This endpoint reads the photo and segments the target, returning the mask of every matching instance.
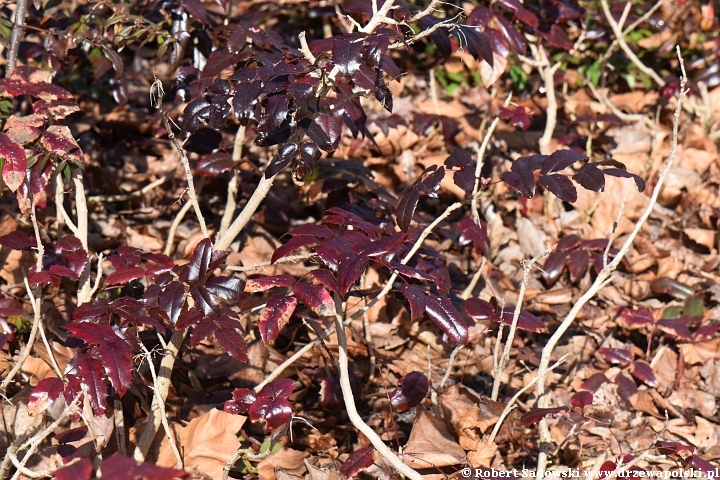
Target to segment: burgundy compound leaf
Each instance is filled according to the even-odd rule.
[[[86,322],[68,324],[64,328],[75,336],[89,344],[98,346],[101,356],[102,366],[116,391],[121,397],[126,392],[132,379],[132,350],[126,341],[118,335],[110,325]]]
[[[582,241],[580,237],[574,234],[572,235],[568,235],[564,237],[558,242],[557,251],[567,252],[576,248],[581,245]]]
[[[321,316],[332,317],[336,314],[335,304],[332,297],[324,287],[307,283],[296,283],[293,289],[295,296],[302,302],[309,307],[312,311]]]
[[[237,164],[228,153],[216,152],[203,156],[196,168],[197,174],[207,177],[215,177],[225,172],[233,169]]]
[[[262,339],[266,344],[274,342],[279,334],[280,330],[289,320],[297,305],[297,298],[281,295],[272,295],[268,301],[263,311],[260,316],[260,320],[258,325]]]
[[[209,278],[205,284],[205,288],[212,294],[228,302],[240,302],[245,296],[243,292],[243,282],[239,279],[234,277],[220,276]]]
[[[631,373],[639,380],[651,387],[657,386],[657,381],[651,366],[646,362],[639,360],[632,363]]]
[[[277,248],[274,252],[271,258],[271,264],[274,264],[278,260],[286,256],[292,252],[304,246],[316,244],[318,240],[315,236],[310,235],[306,236],[296,236],[292,238],[286,243]]]
[[[521,424],[524,426],[530,426],[536,424],[549,415],[556,415],[563,414],[569,411],[569,407],[565,406],[559,407],[545,408],[535,409],[530,411],[522,415],[521,420]]]
[[[39,381],[30,394],[28,402],[28,414],[32,416],[42,413],[63,393],[64,385],[61,379],[52,377],[48,377]]]
[[[285,424],[293,416],[292,407],[288,399],[294,389],[293,381],[289,379],[283,379],[274,381],[267,385],[257,394],[257,398],[248,411],[248,415],[251,421],[265,420],[267,429],[273,430]]]
[[[521,310],[518,320],[517,327],[518,329],[537,333],[543,333],[547,332],[547,328],[543,322],[537,317],[531,313],[525,310]],[[497,309],[495,314],[493,317],[493,321],[497,322],[499,318],[502,318],[503,325],[511,326],[513,321],[515,306],[513,305],[505,305],[501,316],[499,308]]]
[[[396,410],[401,412],[406,411],[420,403],[427,396],[429,385],[427,377],[421,372],[414,371],[399,379],[397,388],[392,392],[390,399],[390,403]]]
[[[465,344],[468,340],[468,328],[461,316],[448,298],[429,295],[426,298],[426,312],[435,325],[447,335],[450,340],[456,344]]]
[[[260,277],[254,279],[250,279],[246,282],[244,290],[247,293],[263,292],[272,288],[281,287],[287,287],[295,284],[295,278],[290,275],[285,274],[281,275]]]
[[[581,413],[585,414],[585,409],[592,406],[594,396],[592,392],[588,391],[583,391],[575,393],[571,398],[570,402],[573,407],[581,410]]]
[[[296,143],[289,142],[282,145],[278,150],[276,154],[266,168],[264,175],[266,178],[270,178],[276,175],[285,167],[290,164],[290,163],[296,155],[298,151],[298,147]]]
[[[686,445],[679,442],[676,442],[660,440],[656,442],[655,447],[660,454],[669,456],[672,455],[679,454],[687,456],[693,454],[695,450],[695,447]]]
[[[105,374],[102,361],[87,354],[82,353],[75,356],[71,362],[70,365],[74,373],[67,376],[68,383],[66,384],[63,392],[66,400],[67,405],[85,388],[89,396],[91,406],[96,415],[104,415],[108,393]]]
[[[602,172],[606,175],[608,175],[620,178],[630,178],[634,181],[639,192],[643,192],[646,188],[646,184],[644,180],[639,176],[635,174],[625,171],[627,170],[616,168],[611,168],[607,169],[603,169]]]
[[[23,147],[11,141],[9,137],[4,133],[0,133],[0,158],[5,159],[2,169],[2,177],[8,187],[13,192],[17,191],[24,182],[27,168],[27,159],[25,151]]]
[[[364,244],[360,244],[354,245],[352,249],[353,253],[361,256],[372,257],[382,256],[388,254],[401,245],[402,245],[407,237],[407,234],[403,233],[397,233],[397,234]]]
[[[158,305],[167,315],[173,325],[177,323],[181,314],[185,299],[185,290],[183,285],[180,282],[174,281],[167,285],[162,293],[158,296]]]
[[[339,294],[339,290],[336,279],[332,272],[326,269],[322,268],[314,269],[310,273],[316,280],[331,291]]]
[[[359,70],[363,51],[363,42],[352,42],[342,39],[337,39],[334,43],[332,50],[332,57],[333,61],[340,71],[340,73],[349,78],[358,70]]]
[[[374,455],[374,450],[366,447],[363,447],[350,454],[340,469],[340,473],[346,477],[352,477],[356,475],[360,472],[372,466],[375,462]]]
[[[465,218],[458,222],[457,230],[460,235],[459,242],[462,246],[472,242],[476,254],[481,255],[483,252],[486,246],[489,246],[489,239],[487,229],[487,225],[481,219],[479,224],[469,218]]]

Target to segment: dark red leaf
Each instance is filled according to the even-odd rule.
[[[489,64],[492,67],[494,63],[492,46],[488,36],[472,27],[468,26],[459,26],[458,37],[462,46],[467,48],[470,54],[478,61],[483,60]]]
[[[225,402],[223,410],[228,413],[235,414],[245,414],[256,400],[256,396],[253,391],[246,388],[236,388],[232,393],[233,399]]]
[[[398,233],[391,236],[365,244],[353,245],[352,252],[360,256],[373,257],[382,256],[391,252],[403,243],[407,237],[407,234],[403,233]]]
[[[572,234],[573,235],[568,235],[562,238],[558,243],[557,250],[559,251],[566,252],[572,250],[576,248],[580,245],[582,241],[580,237],[576,235]]]
[[[353,254],[346,254],[340,258],[338,269],[338,283],[339,293],[344,296],[352,286],[362,275],[370,260],[366,257]]]
[[[78,461],[68,466],[55,470],[53,474],[56,480],[89,480],[93,477],[94,469],[92,463],[89,459],[83,458]]]
[[[518,320],[517,327],[519,329],[536,333],[542,333],[547,332],[547,329],[543,322],[537,317],[531,313],[525,310],[521,310]],[[510,326],[512,325],[515,307],[514,305],[505,305],[505,307],[502,311],[502,317],[503,325]],[[495,314],[492,318],[496,323],[500,317],[500,311],[497,309]]]
[[[585,413],[585,409],[592,406],[593,400],[593,393],[589,391],[582,391],[574,394],[571,398],[570,402],[573,407],[580,409],[583,414]]]
[[[669,456],[672,455],[679,454],[682,452],[686,452],[685,455],[694,453],[695,447],[686,445],[679,442],[676,442],[660,440],[656,442],[655,447],[660,454]]]
[[[339,217],[343,221],[332,221],[332,215],[325,218],[325,223],[334,223],[344,225],[350,225],[364,232],[373,239],[378,240],[381,236],[381,230],[376,225],[365,220],[356,214],[338,207],[332,207],[327,212]]]
[[[106,402],[108,394],[106,380],[106,376],[103,366],[103,362],[99,359],[84,353],[80,353],[74,357],[70,364],[69,364],[72,374],[67,375],[67,383],[64,389],[64,395],[66,400],[66,404],[70,404],[73,400],[83,389],[88,393],[91,406],[96,415],[103,415],[106,408]]]
[[[524,170],[519,173],[514,171],[502,173],[501,177],[505,183],[519,191],[525,198],[533,198],[536,188],[536,181],[533,172],[528,170]]]
[[[589,263],[590,257],[587,251],[582,250],[579,250],[568,253],[566,263],[569,272],[571,281],[576,282],[580,280],[587,270]]]
[[[546,39],[549,44],[555,47],[561,48],[569,51],[572,47],[572,43],[564,30],[555,24],[552,24],[548,30],[537,29],[537,31],[540,37]]]
[[[8,187],[13,192],[17,191],[24,182],[27,168],[27,158],[23,147],[11,141],[9,137],[4,133],[0,133],[0,158],[5,160],[2,167],[2,177]]]
[[[604,373],[595,373],[591,377],[587,379],[581,384],[580,388],[591,391],[596,391],[601,385],[605,383],[609,383],[610,381]]]
[[[329,135],[322,126],[315,121],[307,117],[305,117],[298,122],[298,125],[317,146],[324,151],[331,152],[335,150],[335,149]]]
[[[247,125],[249,121],[255,119],[254,110],[254,103],[258,96],[262,87],[262,82],[259,80],[255,80],[251,82],[241,82],[236,85],[234,92],[233,101],[232,101],[234,112],[241,124]]]
[[[225,172],[233,169],[237,164],[228,153],[220,152],[215,152],[203,156],[196,168],[196,172],[200,175],[208,177],[215,177]]]
[[[608,168],[601,171],[606,175],[622,178],[630,178],[634,181],[639,192],[643,192],[646,188],[646,184],[644,180],[639,176],[635,174],[625,171],[627,170],[616,168]]]
[[[661,277],[651,281],[650,285],[653,292],[657,294],[664,294],[669,295],[679,300],[684,300],[694,293],[692,287],[667,277]]]
[[[346,477],[352,477],[356,475],[360,472],[370,467],[374,464],[374,450],[366,447],[361,447],[350,455],[348,457],[340,469],[340,473]]]
[[[124,395],[131,382],[133,362],[131,349],[127,342],[117,334],[111,325],[86,322],[68,324],[64,328],[75,336],[90,345],[97,345],[101,354],[102,366],[114,388],[120,396]]]
[[[520,54],[524,54],[527,48],[527,45],[524,38],[503,15],[498,13],[494,15],[494,17],[500,25],[500,30],[501,32],[508,42],[511,48],[516,52]]]
[[[335,304],[333,298],[324,287],[307,283],[295,283],[293,290],[295,296],[317,314],[321,316],[333,317],[336,313]]]
[[[145,275],[145,270],[141,268],[137,267],[131,268],[125,268],[121,270],[114,272],[108,276],[105,283],[109,286],[114,285],[127,283],[133,280],[137,280],[141,278]]]
[[[460,235],[459,241],[462,246],[472,242],[476,254],[481,255],[486,247],[489,246],[489,239],[487,231],[487,225],[481,219],[479,224],[469,218],[465,218],[458,222],[457,226],[457,230]]]
[[[236,302],[240,301],[244,298],[242,281],[236,277],[219,276],[209,278],[205,284],[205,288],[214,295],[228,302]]]
[[[298,148],[297,143],[284,143],[278,150],[276,154],[266,168],[264,175],[266,179],[273,177],[281,171],[286,166],[290,164],[290,163],[297,154]]]
[[[390,403],[398,412],[406,411],[420,403],[427,396],[429,385],[426,375],[420,372],[414,371],[400,378],[398,382],[398,387],[390,394]]]
[[[363,49],[363,42],[352,42],[339,38],[334,40],[334,44],[332,50],[332,57],[333,61],[343,75],[350,78],[360,67]]]
[[[543,266],[543,277],[550,287],[555,284],[560,277],[565,267],[568,254],[562,251],[556,250],[548,255]]]
[[[689,463],[689,467],[699,472],[703,472],[710,478],[714,478],[717,468],[713,464],[708,461],[697,455],[692,455]]]
[[[657,386],[657,381],[651,366],[648,363],[641,360],[639,360],[632,363],[631,373],[639,380],[651,387]]]
[[[162,480],[191,479],[190,473],[180,470],[161,467],[155,465],[151,463],[140,462],[117,453],[102,462],[101,469],[103,479],[114,480],[124,480],[140,478],[144,478],[148,480]]]
[[[579,161],[587,158],[587,157],[571,150],[559,150],[556,151],[545,159],[542,164],[542,169],[543,173],[548,174],[561,171]]]
[[[621,394],[625,399],[628,399],[637,392],[638,388],[634,381],[623,373],[621,372],[615,377],[615,382],[618,386]]]
[[[245,292],[250,293],[262,292],[277,287],[287,287],[295,284],[295,279],[292,275],[282,274],[284,275],[266,276],[247,280],[244,290]]]
[[[232,320],[232,325],[222,325],[220,320],[215,322],[217,327],[214,333],[215,338],[218,344],[230,355],[234,358],[242,362],[248,362],[248,350],[242,334],[237,331],[241,328],[241,324],[235,320],[227,318],[228,320]]]
[[[396,222],[398,226],[403,232],[407,232],[411,222],[420,197],[419,192],[419,186],[416,184],[405,189],[399,196],[396,212]]]
[[[619,307],[618,311],[618,315],[624,319],[630,326],[637,325],[643,325],[650,324],[654,323],[654,318],[652,313],[646,310],[638,309],[632,309],[624,307]]]
[[[407,299],[410,307],[410,319],[413,321],[421,317],[425,311],[426,307],[425,300],[426,295],[423,290],[416,286],[408,284],[404,284],[402,288],[402,292]]]
[[[297,305],[297,298],[281,295],[272,295],[268,301],[265,308],[261,314],[258,326],[263,340],[266,343],[274,342],[283,326],[288,322]]]
[[[174,281],[167,285],[162,293],[158,296],[158,305],[167,315],[173,325],[175,325],[180,317],[185,299],[185,290],[183,286],[180,282]]]
[[[625,366],[630,364],[633,360],[634,356],[630,350],[625,349],[609,348],[605,347],[597,350],[597,353],[601,355],[605,360],[611,363],[619,364]]]
[[[36,238],[25,233],[19,230],[16,230],[0,237],[0,246],[14,250],[30,250],[37,247],[37,243]]]
[[[571,203],[577,202],[577,191],[571,180],[569,178],[562,175],[541,175],[538,180],[544,187],[561,200]]]
[[[339,290],[333,273],[328,270],[321,268],[317,268],[309,273],[319,282],[331,291],[339,294]]]
[[[288,399],[294,389],[293,381],[286,378],[274,381],[267,385],[257,394],[257,398],[248,411],[249,418],[253,421],[264,420],[268,429],[275,429],[287,423],[293,414],[291,405]]]
[[[48,377],[39,381],[30,394],[28,402],[28,414],[32,416],[43,413],[63,392],[64,386],[63,381],[60,379],[52,377]]]
[[[469,298],[462,303],[461,308],[471,317],[476,320],[485,320],[495,316],[495,307],[487,301],[476,298]]]
[[[279,127],[286,119],[289,107],[289,99],[285,92],[279,94],[271,95],[268,99],[265,105],[265,114],[258,124],[258,131],[260,132],[267,133]]]
[[[278,260],[286,256],[292,252],[304,246],[305,246],[317,243],[318,239],[311,235],[306,236],[297,236],[292,238],[287,242],[276,249],[273,254],[271,260],[271,264],[273,264]]]
[[[596,164],[584,164],[573,177],[573,180],[586,189],[591,191],[598,192],[604,191],[605,183],[604,174],[600,170]]]
[[[673,336],[680,338],[684,340],[689,340],[692,338],[692,334],[688,328],[686,323],[682,320],[668,319],[662,319],[657,322],[658,328]]]
[[[556,415],[563,414],[569,411],[569,408],[565,406],[560,407],[544,408],[539,409],[535,409],[523,414],[520,421],[523,426],[530,426],[536,424],[549,415]]]
[[[449,298],[429,295],[425,299],[425,309],[428,316],[447,336],[454,344],[465,344],[468,340],[468,328],[460,314],[455,308]]]

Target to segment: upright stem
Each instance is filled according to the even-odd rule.
[[[423,476],[410,467],[401,460],[394,451],[389,448],[382,440],[373,429],[364,422],[358,413],[356,407],[349,376],[349,367],[347,345],[347,340],[344,329],[343,318],[344,307],[340,298],[336,293],[335,297],[336,311],[336,325],[338,340],[338,363],[340,374],[340,383],[344,401],[349,420],[359,430],[363,433],[383,458],[395,468],[402,475],[412,480],[422,480]]]
[[[6,77],[9,77],[15,69],[17,65],[17,58],[20,44],[24,31],[26,12],[27,14],[27,0],[17,0],[15,14],[14,24],[11,35],[10,44],[10,48],[8,54],[8,60],[6,73]]]

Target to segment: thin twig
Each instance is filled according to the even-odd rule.
[[[173,132],[170,120],[168,115],[162,108],[162,103],[164,95],[164,90],[161,82],[156,76],[151,88],[151,97],[155,101],[154,105],[160,114],[167,132],[168,137],[180,155],[182,165],[185,171],[188,188],[188,193],[189,199],[193,206],[199,223],[202,234],[206,238],[210,238],[207,228],[205,220],[202,214],[195,189],[193,175],[186,152],[182,145]]]
[[[659,176],[651,198],[645,210],[612,262],[605,266],[588,289],[576,302],[543,348],[539,369],[546,369],[549,363],[551,355],[562,336],[573,323],[581,309],[596,295],[598,291],[610,281],[610,276],[616,269],[632,245],[641,228],[652,212],[665,180],[675,160],[677,150],[679,123],[683,100],[686,94],[687,77],[683,60],[678,47],[677,51],[682,73],[678,98],[673,120],[673,131],[670,155]],[[546,421],[542,420],[539,425],[541,447],[538,457],[537,477],[543,477],[546,468],[547,456],[549,447],[552,441]],[[547,397],[545,391],[545,383],[542,377],[537,383],[538,408],[546,407]]]
[[[163,184],[167,180],[167,176],[163,176],[136,191],[130,192],[124,194],[108,195],[99,195],[91,196],[87,199],[89,203],[102,203],[121,202],[128,201],[134,198],[140,197],[149,192],[158,186]]]
[[[22,39],[24,31],[26,12],[27,14],[27,0],[17,0],[15,12],[14,24],[11,35],[10,44],[10,48],[8,54],[6,73],[6,77],[10,77],[10,76],[16,68],[20,43]]]
[[[515,407],[515,403],[523,393],[531,388],[540,378],[549,373],[563,363],[569,354],[564,354],[558,361],[548,368],[543,370],[539,370],[533,379],[525,385],[509,400],[494,427],[489,438],[488,443],[492,444],[498,434],[504,420],[507,416]]]
[[[340,373],[340,384],[348,418],[357,429],[364,434],[382,457],[402,475],[412,480],[422,480],[423,476],[407,465],[390,449],[370,426],[365,423],[358,413],[355,404],[355,400],[349,376],[348,347],[343,322],[344,305],[338,294],[335,294],[336,316],[336,328],[338,340],[338,361]]]
[[[240,181],[238,172],[233,169],[231,178],[228,184],[226,206],[221,221],[217,236],[220,237],[225,234],[231,223],[237,206],[237,202],[236,197]],[[240,125],[236,134],[232,156],[232,160],[237,165],[241,162],[243,146],[246,132],[246,125]]]
[[[610,10],[607,0],[601,0],[601,5],[606,18],[612,29],[616,37],[616,39],[620,47],[633,64],[641,71],[656,82],[660,87],[664,87],[666,83],[654,70],[646,66],[637,56],[628,45],[624,38],[625,34],[622,30],[622,27],[614,19]]]
[[[533,258],[528,262],[523,261],[523,277],[510,328],[505,344],[502,355],[494,370],[494,379],[491,400],[497,401],[499,394],[499,390],[502,383],[502,377],[510,359],[510,353],[516,332],[519,319],[522,308],[522,304],[529,279],[530,273],[535,263],[551,253],[554,247],[544,251],[539,255]],[[500,347],[500,338],[498,335],[498,342],[495,347],[497,352]],[[500,327],[502,326],[502,322],[500,322]]]
[[[160,401],[164,401],[167,397],[171,383],[171,376],[173,367],[183,341],[187,333],[187,329],[174,331],[168,344],[161,362],[156,383],[154,384],[155,391],[149,417],[148,422],[139,440],[133,455],[134,459],[138,461],[143,461],[152,444],[159,429],[162,419]]]
[[[176,469],[183,469],[183,460],[176,443],[173,432],[169,426],[166,412],[164,399],[160,397],[158,389],[156,387],[159,383],[152,357],[150,353],[147,349],[144,344],[140,343],[141,349],[145,354],[153,381],[154,401],[157,401],[159,415],[171,448],[176,459]]]
[[[313,253],[308,254],[302,254],[287,256],[277,260],[273,264],[269,261],[258,262],[250,265],[244,266],[227,266],[226,270],[230,271],[245,272],[256,270],[265,267],[278,264],[285,263],[290,263],[301,262],[312,258],[316,255]]]

